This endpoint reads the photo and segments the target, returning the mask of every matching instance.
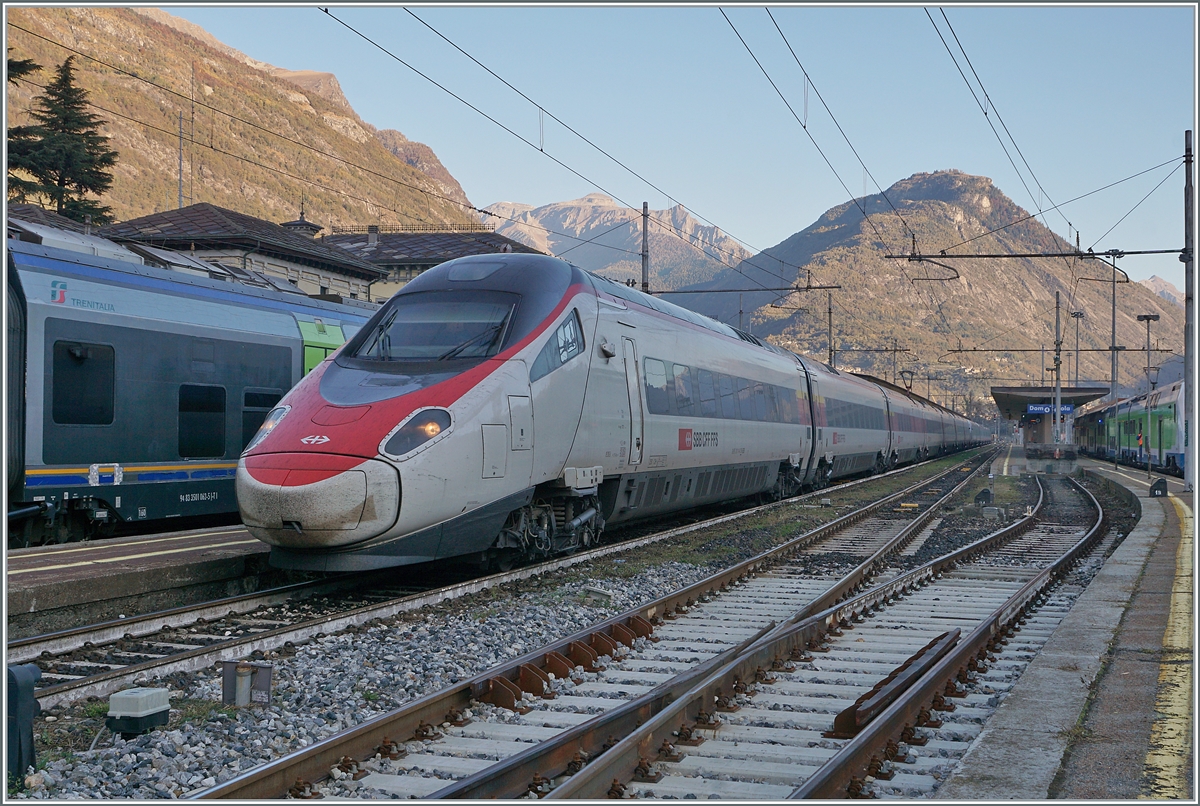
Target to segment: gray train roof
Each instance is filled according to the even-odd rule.
[[[17,267],[28,271],[61,272],[103,283],[131,288],[145,292],[195,298],[222,305],[262,310],[273,310],[306,320],[316,317],[358,325],[364,324],[376,308],[363,309],[284,292],[207,278],[122,260],[7,239],[6,246]]]

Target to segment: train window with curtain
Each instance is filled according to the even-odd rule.
[[[677,412],[680,416],[695,416],[695,399],[691,368],[685,365],[673,364],[673,383]]]
[[[219,458],[225,455],[225,427],[226,393],[225,387],[188,384],[179,386],[178,431],[178,450],[180,458]]]
[[[283,395],[279,390],[245,390],[243,396],[242,423],[242,439],[241,446],[243,450],[255,435],[265,419],[266,415],[274,408]]]
[[[53,348],[52,403],[52,419],[57,424],[88,425],[111,425],[114,419],[115,379],[115,354],[113,346],[66,341],[56,341]]]
[[[705,370],[698,370],[698,380],[700,403],[700,416],[712,418],[719,416],[718,392],[716,380],[712,372]]]
[[[644,362],[646,400],[648,411],[653,414],[669,414],[669,402],[667,384],[666,368],[663,361],[647,357]]]
[[[530,368],[530,382],[536,381],[563,365],[584,351],[584,343],[578,311],[573,310],[551,337],[535,359]]]

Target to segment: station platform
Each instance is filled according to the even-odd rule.
[[[255,539],[241,526],[119,538],[6,551],[7,608],[6,615],[9,640],[137,614],[143,614],[201,600],[241,594],[293,580],[268,565],[269,546]]]
[[[981,732],[978,739],[937,792],[938,799],[961,800],[992,799],[1042,800],[1195,799],[1193,728],[1194,719],[1193,562],[1195,547],[1194,498],[1179,479],[1168,479],[1168,497],[1150,498],[1146,473],[1080,457],[1076,467],[1103,477],[1127,491],[1127,504],[1141,511],[1140,520],[1108,559]],[[1023,458],[1002,450],[994,473],[1011,475]]]

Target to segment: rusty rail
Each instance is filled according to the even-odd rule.
[[[725,588],[864,518],[880,508],[962,469],[959,464],[930,479],[924,480],[683,589],[629,611],[439,692],[434,692],[397,709],[242,774],[222,784],[193,795],[191,799],[236,798],[281,798],[294,783],[320,781],[344,757],[369,758],[390,742],[404,742],[429,726],[445,722],[453,710],[465,710],[474,699],[511,707],[525,692],[540,696],[546,688],[547,670],[559,674],[580,665],[589,668],[600,654],[610,654],[617,644],[631,645],[635,637],[648,636],[665,615],[684,612],[702,598]],[[823,595],[839,599],[862,578],[844,586],[836,585]],[[654,691],[642,696],[649,702],[630,706],[631,712],[653,707]],[[986,461],[968,477],[968,481],[985,465]],[[670,701],[664,696],[659,700],[664,706]]]
[[[1034,602],[1046,589],[1065,575],[1079,558],[1101,538],[1105,521],[1103,509],[1089,491],[1073,479],[1069,479],[1092,503],[1099,515],[1092,528],[1052,565],[1042,570],[964,639],[899,699],[891,705],[791,794],[790,799],[846,797],[852,787],[860,786],[866,769],[887,743],[904,741],[905,732],[920,726],[948,685],[972,671],[981,670],[988,660],[988,655],[1009,635],[1023,615],[1033,609]]]
[[[1045,500],[1042,492],[1032,514],[975,542],[796,623],[785,623],[764,637],[729,665],[716,671],[642,727],[638,733],[628,736],[545,796],[554,799],[599,799],[608,797],[613,784],[634,780],[637,768],[660,758],[659,750],[674,743],[678,734],[690,734],[703,738],[705,733],[719,730],[719,722],[714,722],[717,703],[741,681],[771,682],[773,671],[788,671],[790,662],[808,659],[807,651],[816,646],[826,634],[840,630],[867,611],[882,606],[887,600],[924,584],[937,575],[961,562],[1022,534],[1032,525]],[[864,729],[858,736],[869,735]]]

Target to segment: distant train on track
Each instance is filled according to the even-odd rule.
[[[977,444],[986,438],[980,425],[886,382],[839,372],[707,318],[544,255],[506,254],[460,258],[428,271],[405,286],[344,345],[293,388],[268,415],[237,465],[237,495],[243,521],[254,536],[272,545],[271,563],[300,570],[351,571],[461,557],[496,566],[590,546],[609,525],[758,494],[785,497],[840,477],[884,469]]]
[[[1075,421],[1075,440],[1081,452],[1094,457],[1145,468],[1149,459],[1151,467],[1182,478],[1185,468],[1184,432],[1181,421],[1184,403],[1183,381],[1177,381],[1149,393],[1150,410],[1148,422],[1146,407],[1147,395],[1143,394],[1127,399],[1101,406],[1082,415]]]
[[[99,238],[81,238],[80,246],[107,252],[108,256],[7,239],[7,478],[8,546],[15,547],[105,536],[143,521],[148,529],[221,516],[235,523],[237,512],[234,485],[238,457],[269,412],[297,381],[365,323],[378,306],[341,304],[144,265],[122,248]]]

